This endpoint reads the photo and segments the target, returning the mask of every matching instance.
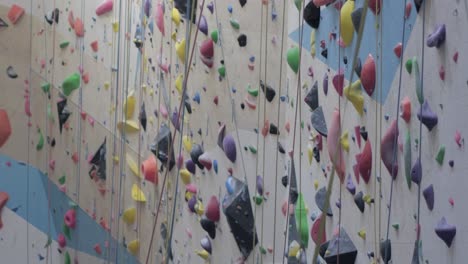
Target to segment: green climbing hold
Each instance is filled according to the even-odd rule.
[[[78,205],[79,204],[77,204],[73,201],[70,200],[69,203],[68,202],[70,208],[74,209],[78,209],[79,208]]]
[[[45,248],[49,247],[52,243],[52,239],[49,235],[46,243],[44,247]]]
[[[238,21],[236,19],[232,18],[231,17],[230,22],[231,26],[235,29],[239,30],[240,29],[240,25]]]
[[[308,214],[307,209],[305,204],[304,197],[302,193],[299,193],[295,210],[296,225],[299,236],[301,241],[301,245],[305,248],[307,248],[308,247],[309,237]]]
[[[441,146],[439,149],[438,154],[437,152],[436,158],[435,158],[439,165],[443,165],[443,163],[445,155],[445,146]]]
[[[71,264],[71,258],[69,252],[68,254],[68,250],[65,254],[64,260],[64,264]]]
[[[304,121],[301,121],[301,129],[304,129]]]
[[[397,223],[393,223],[395,224],[392,224],[392,226],[395,230],[399,230],[399,226],[401,226]]]
[[[66,175],[65,174],[59,178],[58,181],[60,185],[61,185],[65,184],[66,180]]]
[[[299,65],[299,49],[296,45],[295,47],[290,48],[287,53],[287,61],[292,70],[296,73],[298,73]]]
[[[420,75],[419,66],[418,62],[416,57],[413,57],[413,61],[412,63],[414,71],[415,76],[416,88],[416,92],[418,99],[419,103],[422,104],[424,103],[424,96],[422,88],[422,83]]]
[[[59,45],[61,49],[67,48],[69,46],[70,42],[69,41],[65,41],[61,43],[59,44],[61,45]]]
[[[72,92],[80,87],[80,75],[77,73],[75,73],[66,78],[62,84],[62,87],[63,93],[65,96],[69,96]]]
[[[259,92],[259,89],[257,88],[251,88],[250,84],[247,89],[247,92],[251,95],[255,97],[257,97]]]
[[[294,0],[295,5],[298,11],[302,10],[301,9],[302,4],[302,0]]]
[[[44,143],[44,137],[40,129],[38,130],[39,138],[36,146],[36,150],[39,151],[43,149]]]
[[[213,30],[211,33],[211,38],[215,44],[216,43],[218,42],[218,30]]]
[[[262,246],[261,245],[259,249],[261,254],[265,255],[267,252],[267,250]]]
[[[408,59],[405,64],[405,67],[408,73],[411,74],[412,72],[412,59]]]
[[[63,232],[65,236],[66,236],[68,240],[71,240],[71,237],[70,228],[66,225],[64,223],[63,228]]]
[[[253,197],[253,201],[254,201],[256,205],[261,205],[263,201],[264,200],[262,196],[255,196]]]
[[[56,120],[54,118],[54,115],[52,113],[52,107],[50,103],[48,103],[47,106],[47,115],[50,120],[52,121]]]
[[[41,89],[42,89],[44,93],[48,94],[50,90],[50,85],[51,87],[50,83],[44,83],[41,85]]]
[[[405,171],[406,181],[409,189],[411,189],[411,185],[412,181],[411,179],[412,161],[411,141],[411,136],[409,130],[406,134],[405,144],[404,149],[404,155]]]
[[[218,68],[218,72],[220,75],[220,76],[224,78],[226,73],[226,70],[224,65],[222,65],[222,66]]]
[[[248,147],[251,153],[256,154],[257,153],[257,149],[253,146],[250,146]]]

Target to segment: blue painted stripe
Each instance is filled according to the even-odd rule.
[[[382,84],[382,100],[379,100],[378,87],[376,83],[376,89],[373,95],[374,100],[378,100],[380,104],[384,104],[391,88],[393,80],[398,72],[399,66],[399,60],[395,55],[393,50],[397,43],[401,42],[402,38],[403,19],[405,7],[404,0],[393,0],[389,1],[383,1],[382,14],[383,33],[382,40],[382,71],[383,75]],[[321,19],[319,28],[316,31],[316,44],[317,58],[334,70],[338,70],[338,35],[337,40],[329,41],[329,35],[332,31],[338,34],[339,22],[339,11],[332,5],[321,10]],[[363,64],[369,54],[372,54],[377,63],[376,41],[377,35],[375,15],[370,10],[368,11],[359,56]],[[357,40],[357,35],[355,32],[352,45],[341,50],[341,66],[345,71],[345,77],[349,77],[351,69],[352,58]],[[413,8],[410,16],[406,22],[404,47],[405,48],[417,17],[415,8]],[[302,47],[310,52],[310,39],[312,28],[305,23],[304,29]],[[319,43],[324,40],[328,49],[328,60],[320,54],[322,50]],[[297,43],[299,43],[299,27],[289,34],[290,38]],[[360,8],[363,4],[364,0],[356,0],[355,8]],[[347,55],[348,61],[348,65],[344,65],[342,58]],[[355,76],[354,81],[358,77]]]
[[[65,213],[70,207],[72,200],[55,185],[46,175],[35,168],[26,164],[12,159],[4,155],[0,155],[0,191],[4,191],[8,193],[10,198],[6,206],[19,216],[27,221],[32,225],[46,234],[50,234],[51,238],[56,240],[58,234],[62,232],[63,224],[63,217]],[[82,209],[77,207],[77,226],[71,233],[71,240],[67,241],[67,247],[77,250],[101,259],[106,260],[107,253],[103,243],[109,239],[109,233],[105,230]],[[127,251],[123,245],[111,237],[110,245],[117,245],[119,249],[118,261],[122,263],[140,263],[137,259]],[[98,255],[93,248],[96,243],[100,244],[103,251],[102,255]],[[51,212],[49,214],[48,205],[48,195],[50,195]],[[115,256],[115,248],[111,248],[111,256]],[[76,232],[79,232],[79,239],[76,239]],[[27,199],[29,199],[29,209],[27,207]],[[5,164],[11,163],[10,168]],[[29,183],[29,196],[27,193]],[[50,230],[49,227],[49,216],[50,218]],[[47,192],[50,187],[50,193]]]

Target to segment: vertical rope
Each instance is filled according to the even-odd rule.
[[[286,17],[285,19],[286,2],[288,1],[283,1],[282,22],[281,48],[280,57],[279,81],[279,95],[283,94],[282,93],[282,89],[283,65],[284,60],[283,55],[284,57],[285,29],[285,24]],[[273,263],[275,263],[276,249],[276,222],[277,216],[276,218],[277,208],[277,196],[278,188],[277,190],[278,182],[278,162],[279,152],[277,149],[276,153],[275,172],[275,190],[274,194],[275,198],[274,205],[274,214],[273,237]],[[279,128],[281,104],[281,100],[278,100],[277,108],[278,106],[277,117],[278,126]],[[279,135],[276,139],[276,147],[279,143]]]

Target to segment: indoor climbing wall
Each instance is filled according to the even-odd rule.
[[[461,116],[467,111],[464,48],[468,37],[463,33],[468,23],[468,7],[465,1],[382,0],[293,0],[228,0],[43,1],[3,0],[0,4],[0,64],[4,71],[0,78],[0,256],[11,263],[303,263],[464,263],[466,215],[459,202],[464,200],[465,148],[464,139],[468,126]]]

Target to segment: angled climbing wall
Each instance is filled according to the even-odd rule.
[[[466,111],[465,45],[468,8],[465,2],[361,0],[336,1],[228,0],[48,1],[4,0],[0,2],[0,88],[0,257],[10,263],[285,263],[346,263],[464,263],[466,216],[463,206],[467,155],[463,139],[468,127],[462,118]]]

